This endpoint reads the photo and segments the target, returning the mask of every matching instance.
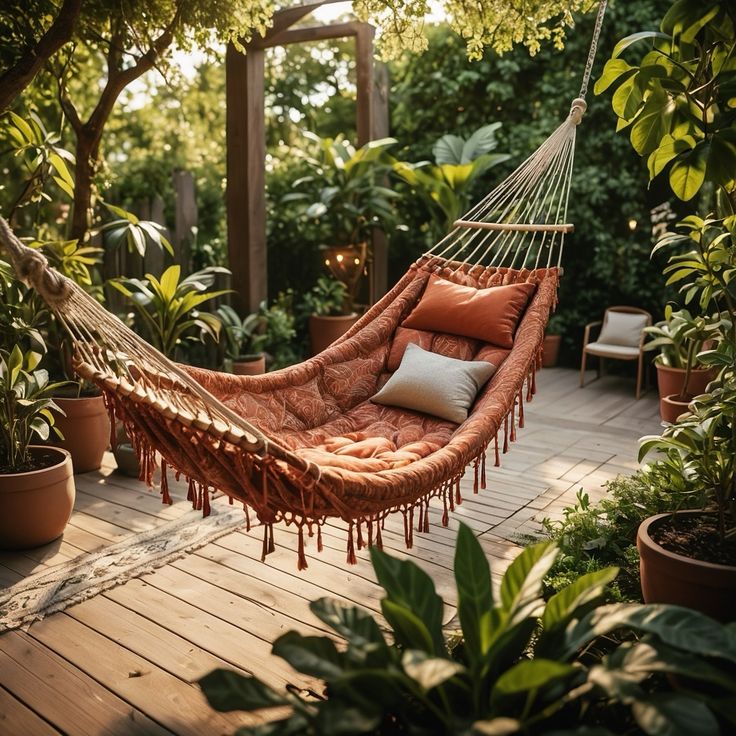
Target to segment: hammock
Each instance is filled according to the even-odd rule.
[[[18,276],[41,294],[73,339],[76,372],[102,389],[115,436],[115,420],[122,422],[139,457],[141,476],[150,486],[160,458],[160,490],[163,502],[169,504],[168,471],[188,479],[188,500],[208,515],[211,491],[220,491],[244,505],[248,529],[251,509],[264,528],[263,556],[274,549],[273,524],[281,522],[298,527],[298,567],[306,568],[305,535],[316,535],[318,551],[322,549],[321,528],[327,518],[338,517],[348,522],[347,560],[355,563],[355,548],[381,543],[381,529],[388,513],[403,512],[406,543],[410,548],[414,529],[429,532],[429,499],[441,497],[444,523],[460,499],[460,480],[469,464],[474,466],[474,491],[485,487],[486,455],[490,448],[496,466],[524,423],[524,401],[533,397],[545,326],[555,304],[565,235],[574,229],[566,222],[576,131],[586,108],[585,97],[606,2],[600,4],[582,87],[564,123],[516,170],[454,225],[450,234],[412,265],[406,275],[337,342],[306,362],[263,376],[237,376],[177,365],[154,349],[70,280],[50,268],[42,254],[23,245],[0,217],[0,239],[9,251]],[[401,327],[432,274],[478,288],[529,281],[537,287],[518,327],[511,350],[504,350],[467,338],[438,333],[419,333]],[[397,356],[410,340],[436,352],[460,358],[488,360],[499,368],[477,399],[467,420],[460,426],[416,412],[374,404],[370,400],[398,364]]]

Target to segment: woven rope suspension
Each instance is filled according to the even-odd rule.
[[[503,432],[503,453],[515,438],[516,424],[523,427],[523,400],[535,393],[534,372],[539,359],[544,328],[554,303],[565,235],[574,229],[566,220],[573,164],[576,129],[585,110],[585,98],[606,4],[601,1],[579,97],[573,101],[569,116],[525,162],[457,222],[442,241],[424,255],[382,300],[373,306],[347,334],[323,353],[306,362],[263,377],[235,377],[189,369],[166,358],[76,284],[49,267],[44,255],[20,242],[4,219],[0,218],[0,241],[6,248],[19,278],[37,290],[72,338],[77,373],[100,386],[111,414],[123,423],[140,456],[142,478],[150,483],[160,457],[162,497],[169,502],[166,467],[189,478],[191,502],[208,513],[210,487],[220,490],[254,510],[265,527],[263,554],[273,549],[272,525],[280,519],[299,528],[299,568],[305,567],[303,531],[318,532],[326,517],[340,517],[349,522],[348,561],[354,561],[353,531],[362,545],[361,525],[365,525],[368,539],[380,539],[381,524],[386,515],[398,510],[405,514],[406,541],[410,545],[414,509],[418,507],[421,530],[428,530],[428,499],[440,495],[446,507],[443,522],[459,497],[459,480],[470,462],[475,469],[475,488],[484,487],[485,457],[491,443],[499,464],[499,431]],[[295,443],[293,426],[302,416],[280,425],[263,418],[263,411],[283,412],[285,403],[307,387],[324,386],[347,374],[346,391],[353,390],[354,371],[367,364],[369,355],[382,363],[365,372],[374,392],[378,373],[385,371],[389,347],[402,320],[418,300],[432,270],[456,274],[459,281],[480,287],[530,279],[537,289],[518,330],[514,345],[467,420],[445,439],[446,444],[415,461],[386,470],[353,471],[315,461],[309,442]],[[236,384],[240,393],[253,395],[252,410],[240,410],[226,388]],[[332,394],[332,406],[347,404],[345,397]],[[366,390],[356,401],[367,401],[372,394]]]

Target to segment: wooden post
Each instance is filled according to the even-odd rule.
[[[267,271],[265,186],[264,51],[254,45],[249,46],[247,54],[243,55],[230,43],[226,52],[227,146],[227,184],[226,197],[229,264],[232,274],[234,308],[242,314],[257,310],[259,303],[267,298]]]
[[[175,170],[173,174],[173,186],[175,194],[175,218],[174,237],[172,241],[172,245],[174,252],[174,262],[182,265],[187,272],[190,267],[191,256],[192,228],[197,226],[198,220],[198,214],[194,181],[192,173],[184,170]]]

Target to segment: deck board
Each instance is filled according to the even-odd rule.
[[[357,552],[358,565],[346,565],[345,524],[332,520],[323,527],[324,552],[318,555],[314,539],[307,542],[308,571],[301,573],[296,568],[297,536],[293,528],[276,528],[276,551],[261,563],[261,528],[235,531],[167,565],[31,625],[29,631],[0,634],[0,735],[139,733],[233,733],[236,725],[249,722],[243,715],[218,715],[209,709],[195,682],[212,667],[225,666],[260,675],[274,687],[320,687],[270,654],[272,640],[292,627],[310,635],[323,633],[323,626],[309,611],[309,601],[327,595],[371,610],[380,620],[380,593],[365,550]],[[637,437],[660,430],[655,395],[650,391],[637,403],[632,380],[608,375],[579,390],[576,371],[552,368],[538,374],[539,393],[525,409],[526,425],[497,469],[489,457],[486,489],[474,495],[472,469],[460,483],[464,502],[451,514],[448,528],[441,527],[442,503],[436,498],[430,503],[430,536],[414,532],[413,548],[405,549],[402,515],[388,519],[383,534],[384,549],[421,565],[433,578],[446,603],[445,623],[455,617],[455,594],[452,576],[454,546],[459,520],[469,524],[489,557],[496,586],[504,569],[519,552],[521,536],[538,531],[542,518],[558,518],[582,486],[594,499],[603,496],[602,482],[636,469]],[[173,506],[162,506],[159,494],[135,480],[115,474],[113,456],[107,455],[101,471],[77,476],[77,504],[63,539],[34,551],[0,553],[0,587],[8,587],[24,577],[186,515],[197,516],[186,499],[185,484],[171,482]]]

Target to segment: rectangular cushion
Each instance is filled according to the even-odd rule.
[[[597,343],[630,347],[639,347],[642,332],[648,321],[648,316],[643,314],[608,311],[605,323],[598,338]]]
[[[429,352],[414,344],[408,344],[399,368],[372,399],[375,403],[415,410],[460,424],[467,419],[468,411],[480,390],[496,370],[492,364],[484,361],[464,361]]]
[[[449,333],[477,339],[504,348],[512,348],[517,324],[536,286],[530,283],[513,284],[479,289],[468,286],[462,286],[433,275],[428,282],[421,300],[403,323],[403,327],[415,329]]]

